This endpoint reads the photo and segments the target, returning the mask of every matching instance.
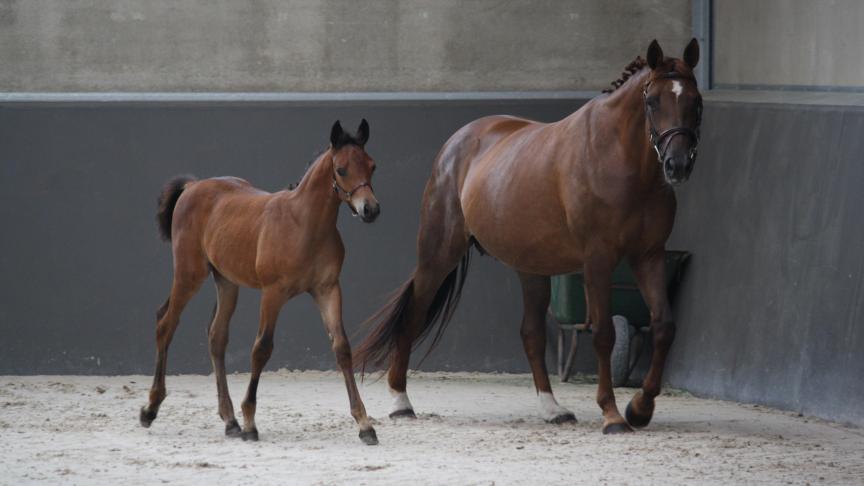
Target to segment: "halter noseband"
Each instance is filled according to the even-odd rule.
[[[679,126],[670,128],[658,133],[653,117],[652,111],[647,98],[648,88],[652,81],[650,78],[643,86],[643,97],[645,105],[646,116],[649,126],[648,132],[650,141],[657,154],[659,163],[663,164],[666,152],[673,137],[680,134],[686,136],[691,139],[692,143],[688,156],[690,163],[694,162],[698,152],[697,147],[700,138],[701,112],[701,101],[697,108],[697,113],[696,128],[694,129]],[[695,78],[673,72],[657,75],[654,79],[679,79],[690,80],[696,82]]]
[[[351,202],[351,198],[354,193],[363,187],[368,187],[372,190],[371,182],[365,181],[357,185],[349,191],[347,191],[340,186],[337,181],[334,174],[332,186],[336,195],[344,202],[348,205],[354,215],[358,214],[356,210]],[[340,192],[346,196],[343,199],[340,195]]]

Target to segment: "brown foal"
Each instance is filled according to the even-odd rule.
[[[656,40],[648,48],[646,61],[636,58],[610,93],[595,98],[562,121],[546,124],[508,116],[491,116],[474,121],[457,131],[441,149],[425,189],[417,244],[418,262],[412,276],[374,319],[381,320],[355,353],[355,364],[389,367],[388,382],[395,399],[392,416],[415,416],[406,392],[406,374],[412,349],[436,328],[431,346],[437,342],[459,299],[472,244],[517,271],[522,285],[524,310],[520,331],[545,420],[558,423],[576,419],[553,398],[545,362],[545,313],[550,300],[550,276],[583,270],[599,376],[597,400],[604,416],[603,433],[627,432],[649,424],[660,389],[662,370],[675,333],[664,284],[664,246],[673,226],[676,204],[673,186],[686,180],[694,165],[702,104],[693,73],[699,57],[699,46],[694,38],[687,46],[682,59],[665,58]],[[615,338],[610,312],[611,274],[624,257],[630,261],[651,314],[654,348],[650,369],[641,390],[627,406],[626,419],[619,414],[611,384],[610,357]]]
[[[359,425],[359,437],[367,444],[377,444],[377,439],[358,391],[353,373],[350,347],[342,324],[342,302],[339,278],[344,256],[344,247],[336,226],[340,206],[343,202],[366,222],[374,221],[380,209],[370,183],[375,164],[364,148],[369,136],[369,124],[363,119],[355,136],[345,133],[337,120],[331,131],[331,146],[310,167],[296,188],[271,194],[255,188],[244,180],[228,176],[197,181],[190,177],[177,177],[167,184],[160,197],[158,219],[163,237],[173,242],[174,276],[170,296],[158,312],[156,334],[157,353],[155,374],[148,404],[141,409],[140,423],[149,428],[166,394],[165,381],[167,351],[185,305],[198,290],[209,274],[213,274],[217,292],[217,304],[209,330],[209,348],[218,390],[219,414],[226,426],[226,435],[258,440],[255,416],[257,389],[261,372],[272,353],[274,330],[281,307],[291,298],[303,292],[311,294],[318,306],[338,364],[344,376],[352,415]],[[250,383],[242,407],[244,426],[240,429],[228,391],[224,361],[230,319],[234,311],[240,285],[261,289],[260,324],[252,352]]]

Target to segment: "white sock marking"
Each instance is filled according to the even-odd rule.
[[[390,389],[390,393],[394,398],[392,407],[390,412],[395,412],[404,410],[408,409],[413,410],[413,407],[408,397],[406,392],[398,392],[394,390]]]
[[[549,421],[561,415],[571,414],[571,412],[558,404],[552,393],[546,392],[539,392],[538,395],[541,413],[543,419]]]

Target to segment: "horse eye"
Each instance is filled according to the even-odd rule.
[[[647,104],[652,110],[656,110],[657,109],[659,105],[659,101],[656,97],[652,97],[647,99]]]
[[[343,177],[347,175],[347,168],[343,167],[340,167],[336,169],[339,176]]]
[[[377,168],[378,167],[373,165],[371,169],[371,173],[374,173]]]

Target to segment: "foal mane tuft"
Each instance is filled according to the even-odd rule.
[[[331,147],[327,146],[315,152],[313,156],[306,164],[304,172],[299,181],[290,183],[289,184],[286,189],[290,191],[295,190],[314,164],[314,163]]]
[[[638,55],[634,60],[627,65],[619,78],[610,83],[613,87],[602,90],[602,93],[610,93],[616,90],[620,87],[634,74],[647,65],[647,62]]]

